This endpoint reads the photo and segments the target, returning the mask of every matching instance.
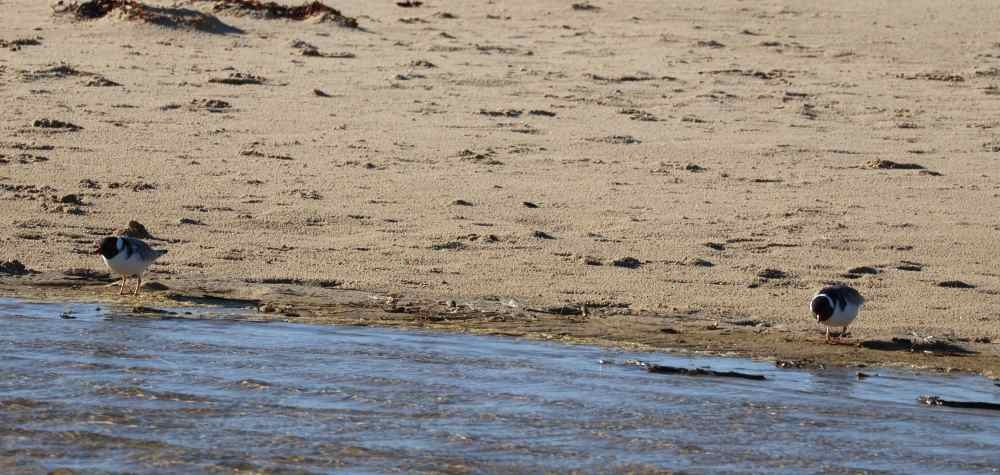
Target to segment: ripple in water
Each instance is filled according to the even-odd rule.
[[[847,369],[816,372],[784,369],[748,360],[630,353],[585,346],[567,346],[501,338],[369,328],[246,323],[228,319],[241,309],[200,309],[194,320],[136,315],[95,305],[34,303],[0,299],[0,470],[4,473],[36,473],[58,467],[100,472],[187,472],[270,471],[280,473],[327,473],[338,468],[364,472],[408,471],[540,472],[544,471],[641,472],[666,468],[683,471],[794,473],[811,472],[984,473],[1000,467],[1000,416],[988,411],[919,406],[916,396],[929,393],[950,399],[998,402],[998,388],[982,377],[929,375],[883,370],[862,381]],[[762,374],[765,381],[655,374],[624,364],[599,364],[600,359],[621,363],[630,358],[668,365]],[[60,319],[65,310],[77,319]]]

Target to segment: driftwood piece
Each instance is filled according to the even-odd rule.
[[[717,371],[709,369],[699,368],[689,368],[661,365],[635,360],[629,360],[624,363],[644,367],[649,373],[664,374],[674,374],[690,376],[700,376],[719,377],[736,378],[754,380],[767,380],[764,375],[737,372],[733,371]]]
[[[926,405],[976,409],[995,410],[1000,411],[1000,404],[995,403],[971,401],[955,401],[942,399],[936,396],[926,395],[922,395],[917,398],[919,402]]]

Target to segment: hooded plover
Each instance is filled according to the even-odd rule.
[[[124,294],[127,277],[134,276],[138,279],[132,295],[137,295],[140,289],[142,273],[157,259],[168,252],[164,250],[154,250],[141,240],[134,238],[122,236],[111,236],[103,238],[98,244],[95,253],[100,254],[108,267],[116,273],[122,275],[122,280],[119,295]]]
[[[841,336],[846,335],[848,325],[856,318],[865,301],[863,297],[853,288],[843,285],[835,285],[822,288],[812,299],[810,305],[812,313],[816,316],[818,322],[827,326],[826,335],[826,341],[830,341],[830,327],[844,327]]]

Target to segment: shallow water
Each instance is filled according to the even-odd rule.
[[[195,319],[132,315],[121,309],[90,304],[29,303],[0,299],[0,473],[41,473],[60,466],[88,472],[231,473],[236,469],[281,473],[463,471],[500,473],[578,470],[607,473],[663,468],[689,472],[801,473],[806,472],[993,473],[1000,464],[1000,415],[986,411],[920,406],[915,399],[922,393],[953,399],[999,402],[1000,388],[980,377],[927,375],[878,369],[870,379],[858,380],[854,370],[799,371],[743,359],[695,358],[533,342],[515,339],[372,328],[241,322],[224,319],[241,309],[201,309]],[[663,364],[764,374],[766,381],[650,374],[635,366],[599,363],[600,359],[620,363],[631,358]],[[77,318],[61,319],[63,311]]]

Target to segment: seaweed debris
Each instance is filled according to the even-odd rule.
[[[324,22],[332,22],[340,26],[351,28],[359,28],[357,19],[343,15],[340,11],[317,1],[308,2],[297,6],[291,6],[281,5],[272,1],[248,0],[197,0],[203,2],[211,2],[213,11],[255,16],[268,19],[286,19],[300,21],[312,19]]]
[[[243,33],[240,29],[227,25],[215,17],[189,8],[151,6],[136,0],[59,0],[51,6],[56,14],[68,14],[79,20],[94,20],[111,16],[130,21],[138,21],[170,28],[191,28],[205,32],[218,34]]]

